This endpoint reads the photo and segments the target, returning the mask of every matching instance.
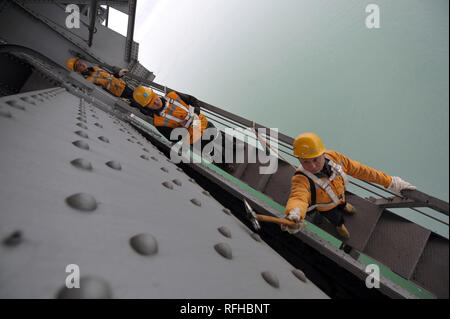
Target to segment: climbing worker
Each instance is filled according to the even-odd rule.
[[[168,92],[164,97],[160,97],[150,88],[143,86],[139,86],[134,91],[133,95],[135,100],[142,106],[141,111],[144,114],[153,116],[153,122],[158,131],[169,140],[171,140],[170,136],[173,129],[183,127],[187,129],[189,133],[189,143],[192,144],[201,138],[206,128],[216,128],[213,124],[207,120],[206,116],[200,113],[200,108],[199,101],[193,96],[173,91]],[[197,128],[197,132],[193,131]]]
[[[176,128],[185,128],[189,134],[184,135],[183,141],[192,145],[195,143],[199,145],[200,151],[203,157],[204,147],[214,141],[214,147],[206,154],[212,161],[215,165],[225,169],[230,167],[225,161],[225,154],[224,150],[225,140],[225,135],[212,124],[200,111],[200,102],[193,96],[174,91],[170,91],[163,97],[159,97],[151,88],[140,86],[135,89],[133,94],[134,98],[142,107],[140,108],[142,113],[153,116],[153,123],[159,132],[170,141],[175,143],[179,140],[172,140],[171,137],[172,130]],[[213,154],[218,149],[220,150],[220,154]],[[233,148],[236,147],[233,140]]]
[[[73,71],[81,74],[84,78],[93,83],[104,88],[105,90],[118,97],[129,100],[131,106],[138,108],[139,104],[133,99],[133,89],[127,86],[126,82],[120,79],[122,77],[129,71],[126,69],[122,69],[117,67],[113,67],[113,74],[112,74],[97,66],[89,67],[82,61],[78,58],[73,57],[66,60],[66,66]]]
[[[345,193],[349,175],[355,178],[381,185],[393,192],[400,195],[402,190],[407,189],[414,190],[416,187],[396,176],[391,176],[355,161],[335,151],[326,150],[319,136],[313,133],[303,133],[296,137],[293,143],[293,155],[299,158],[300,165],[292,178],[291,192],[285,209],[285,218],[297,222],[295,226],[282,226],[283,230],[294,234],[307,225],[304,221],[307,213],[314,210],[335,226],[338,233],[344,239],[350,239],[350,234],[344,224],[343,213],[355,214],[356,210],[351,204],[346,202]]]

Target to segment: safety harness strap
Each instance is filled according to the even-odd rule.
[[[301,166],[300,167],[300,171],[306,175],[308,177],[316,184],[326,192],[335,204],[336,204],[340,201],[334,192],[331,188],[329,184],[329,181],[320,179],[313,174],[307,171]]]
[[[106,87],[107,90],[109,90],[111,85],[112,79],[112,77],[106,77],[101,75],[100,72],[100,71],[104,71],[102,69],[97,69],[93,75],[91,75],[94,79],[94,84],[98,84],[98,79],[104,79],[108,81],[108,83]]]
[[[336,176],[333,179],[337,177],[339,175],[343,178],[345,187],[347,187],[347,186],[349,182],[347,174],[343,171],[342,167],[343,167],[342,163],[339,164],[339,165],[330,159],[329,160],[328,164],[334,169],[332,174]]]
[[[180,124],[185,123],[183,126],[187,128],[192,124],[193,117],[192,116],[194,113],[194,108],[189,106],[187,108],[182,104],[180,103],[181,99],[179,97],[177,100],[169,99],[166,102],[164,109],[160,112],[160,116],[164,117],[165,119],[163,126],[167,126],[167,125],[169,121],[170,120],[174,121]],[[183,109],[187,114],[185,118],[184,119],[180,119],[172,115],[176,108],[177,107],[179,107]],[[168,110],[171,104],[172,106],[170,110]]]
[[[311,196],[313,196],[312,191],[314,188],[314,193],[316,192],[314,183],[324,190],[329,196],[333,201],[329,203],[322,203],[318,204],[311,201],[311,205],[309,206],[307,211],[310,211],[318,207],[324,207],[322,208],[330,207],[334,206],[343,200],[343,196],[339,199],[331,188],[330,184],[338,175],[342,176],[344,182],[344,186],[347,187],[348,183],[348,179],[347,175],[342,168],[342,164],[339,165],[327,157],[328,161],[328,165],[331,167],[333,172],[329,179],[323,180],[319,178],[313,174],[304,169],[301,165],[299,166],[300,172],[295,173],[301,174],[307,177],[310,183],[311,192]]]

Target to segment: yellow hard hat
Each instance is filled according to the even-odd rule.
[[[73,58],[69,58],[66,62],[66,65],[70,70],[75,71],[75,65],[77,61],[78,63],[79,59],[80,58],[76,58],[72,57]]]
[[[323,154],[326,150],[319,136],[314,133],[305,133],[298,135],[295,139],[293,143],[293,155],[300,158],[314,158],[319,156]]]
[[[133,95],[134,100],[140,104],[145,107],[151,107],[154,103],[157,97],[158,97],[156,93],[151,89],[147,87],[143,86],[139,86],[134,90]]]

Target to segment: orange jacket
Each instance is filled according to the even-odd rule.
[[[154,125],[160,127],[162,126],[171,128],[184,127],[184,122],[187,121],[187,117],[189,117],[187,110],[194,110],[194,107],[190,106],[182,100],[180,96],[174,91],[172,91],[168,93],[167,92],[166,97],[169,101],[168,106],[163,109],[160,113],[154,113]],[[189,136],[186,136],[186,142],[188,142],[187,138],[189,138],[189,143],[192,144],[199,139],[200,139],[208,124],[208,119],[202,114],[198,115],[200,123],[199,131],[194,133],[194,128],[192,124],[187,128],[188,130]],[[170,103],[170,99],[181,104],[185,108],[175,105],[174,102]]]
[[[111,74],[104,70],[99,68],[98,66],[93,66],[94,71],[84,76],[86,79],[91,82],[102,87],[107,90],[114,95],[120,97],[125,89],[126,83],[123,81],[115,77]]]
[[[392,180],[391,177],[382,172],[366,166],[343,155],[335,151],[326,151],[325,155],[337,164],[343,164],[342,168],[345,173],[355,178],[381,185],[387,188],[390,184]],[[305,218],[308,207],[311,202],[310,184],[307,177],[303,175],[297,174],[292,177],[290,194],[285,211],[287,215],[293,208],[300,208],[300,214],[302,218]],[[315,209],[322,211],[327,211],[345,202],[345,185],[342,177],[340,175],[330,183],[331,188],[338,198],[343,198],[339,203],[327,208],[318,207]],[[322,189],[316,186],[316,203],[323,204],[332,202],[332,200],[328,194]]]

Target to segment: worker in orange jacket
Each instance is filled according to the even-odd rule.
[[[131,106],[138,107],[138,103],[133,98],[133,89],[127,86],[126,82],[120,79],[122,77],[129,71],[126,69],[122,69],[117,67],[113,67],[113,74],[112,74],[97,66],[88,67],[85,63],[78,58],[71,57],[66,61],[66,65],[69,69],[82,75],[85,79],[94,84],[103,87],[107,91],[115,96],[126,99],[130,101]]]
[[[340,236],[346,239],[350,239],[350,232],[345,228],[343,213],[354,214],[357,210],[345,200],[345,192],[349,175],[355,178],[381,185],[393,192],[400,195],[403,189],[416,189],[416,187],[396,176],[389,176],[381,171],[371,168],[349,158],[335,151],[326,150],[320,138],[315,133],[302,133],[293,141],[293,150],[294,156],[298,157],[301,164],[293,176],[290,196],[286,205],[285,218],[297,222],[295,226],[282,226],[282,229],[294,234],[306,225],[304,219],[309,211],[315,210],[333,224]]]
[[[178,143],[170,138],[173,130],[177,128],[185,128],[189,134],[184,137],[183,141],[191,145],[200,141],[200,150],[203,152],[204,147],[214,141],[216,146],[209,155],[212,157],[217,146],[221,150],[218,162],[213,161],[215,165],[224,169],[229,168],[228,163],[225,163],[225,153],[224,151],[226,135],[221,131],[201,113],[200,101],[190,95],[171,90],[164,95],[166,96],[160,96],[150,88],[143,86],[139,86],[134,91],[134,98],[140,105],[139,109],[143,113],[147,115],[153,116],[153,123],[157,130],[170,141]],[[234,150],[236,146],[233,139],[232,143]]]
[[[201,138],[205,129],[214,127],[200,111],[199,101],[195,97],[174,91],[170,91],[163,97],[158,96],[152,89],[144,86],[139,86],[134,91],[134,99],[141,105],[140,109],[142,113],[153,116],[153,123],[160,133],[170,140],[170,135],[173,129],[183,127],[187,129],[189,133],[189,143],[192,144]]]

